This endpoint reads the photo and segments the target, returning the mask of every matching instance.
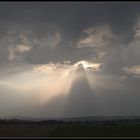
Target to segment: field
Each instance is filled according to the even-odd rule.
[[[76,125],[78,126],[67,126],[59,128],[56,129],[52,131],[49,135],[49,136],[56,137],[56,136],[59,137],[140,137],[140,125],[114,125],[104,126],[100,125],[102,126],[82,125],[84,126],[80,125]]]
[[[22,126],[24,125],[19,126],[21,125],[17,126],[18,125],[14,126],[16,125],[11,125],[9,126],[0,126],[0,137],[47,137],[50,132],[51,131],[53,131],[51,130],[56,128],[52,126],[40,126],[28,125]]]
[[[129,122],[114,123],[109,121],[107,122],[75,122],[69,121],[71,122],[55,121],[48,121],[37,123],[39,122],[18,122],[14,121],[16,122],[9,122],[1,123],[0,126],[0,137],[140,137],[140,123],[138,122]]]

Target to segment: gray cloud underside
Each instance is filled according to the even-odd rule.
[[[135,32],[134,27],[139,16],[139,9],[140,5],[136,3],[128,3],[124,4],[118,3],[114,4],[108,3],[110,4],[104,3],[20,3],[0,3],[1,33],[1,50],[2,54],[7,53],[7,51],[3,52],[6,48],[10,47],[12,43],[15,44],[22,41],[17,37],[21,34],[27,37],[30,43],[30,44],[34,46],[31,52],[26,54],[25,62],[34,63],[46,63],[50,61],[54,61],[57,60],[62,61],[66,59],[70,59],[72,61],[76,61],[82,57],[92,58],[88,51],[84,48],[81,52],[79,49],[77,54],[77,49],[74,48],[76,43],[81,37],[86,36],[83,32],[86,28],[107,25],[111,28],[112,32],[121,38],[120,43],[127,43],[133,41]],[[59,30],[62,34],[62,39],[57,48],[51,49],[44,42],[48,37],[48,33],[53,39],[53,34]],[[45,48],[36,49],[43,44],[44,44]],[[4,59],[6,62],[5,54],[3,57],[1,54],[1,59]],[[97,56],[93,52],[93,58]],[[34,39],[35,40],[40,43],[34,43]],[[74,52],[74,57],[72,58],[71,56]],[[111,48],[117,47],[112,45]],[[83,52],[85,53],[83,56]]]
[[[103,64],[103,66],[98,74],[104,77],[109,75],[113,79],[112,83],[116,84],[121,83],[122,87],[117,87],[115,90],[111,85],[107,88],[102,88],[98,95],[101,99],[100,102],[102,107],[102,111],[105,110],[104,114],[122,114],[125,110],[127,114],[139,114],[139,90],[140,92],[139,83],[139,67],[134,67],[140,65],[140,22],[140,3],[40,3],[12,3],[0,3],[0,77],[1,79],[23,71],[30,70],[32,66],[40,64],[55,63],[62,63],[65,61],[69,61],[73,64],[81,60],[88,60]],[[29,116],[34,114],[29,111],[38,109],[41,112],[40,108],[35,103],[31,104],[32,98],[28,96],[22,96],[17,93],[22,91],[20,91],[1,86],[0,100],[0,107],[8,102],[9,98],[13,101],[9,103],[9,107],[1,108],[0,113],[7,115],[12,113],[11,110],[16,114],[26,112]],[[58,103],[65,101],[65,97],[57,97],[48,102],[48,109],[54,116],[61,112],[57,111],[64,106]],[[127,76],[121,82],[116,80],[119,77]],[[81,48],[77,48],[77,44],[82,41]],[[107,85],[108,81],[106,78],[103,80]],[[47,110],[43,110],[45,116]],[[56,104],[59,104],[58,109],[56,108]],[[95,32],[89,31],[93,28]],[[88,29],[89,33],[84,31]],[[20,104],[19,108],[15,107]],[[25,105],[25,100],[28,104]],[[25,111],[20,112],[21,109]],[[38,112],[36,116],[40,115]],[[127,73],[131,71],[131,73]]]

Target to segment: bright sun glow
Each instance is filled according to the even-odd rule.
[[[77,67],[78,64],[82,64],[85,69],[89,67],[94,68],[96,70],[98,70],[100,68],[101,64],[99,63],[93,63],[86,61],[83,60],[78,62],[75,64]]]
[[[7,78],[8,79],[3,79],[2,84],[0,81],[0,84],[3,86],[7,86],[8,84],[9,88],[11,88],[19,91],[19,93],[21,93],[20,91],[24,91],[24,95],[26,93],[30,95],[31,95],[33,92],[35,97],[35,94],[33,90],[32,92],[33,88],[36,92],[36,96],[37,96],[40,103],[40,105],[44,105],[47,102],[53,97],[68,93],[71,86],[72,81],[74,77],[74,73],[73,73],[77,67],[78,64],[83,64],[83,66],[85,69],[89,67],[96,71],[97,70],[99,69],[101,64],[97,63],[91,63],[83,60],[71,65],[69,64],[71,63],[63,63],[65,64],[58,63],[56,64],[52,63],[34,66],[30,69],[21,73],[17,73],[17,74]]]

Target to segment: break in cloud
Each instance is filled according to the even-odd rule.
[[[64,3],[62,2],[58,3],[48,2],[28,3],[24,2],[6,3],[2,2],[0,5],[0,74],[0,116],[19,115],[38,117],[55,117],[59,116],[104,115],[140,115],[139,106],[139,89],[140,61],[140,3],[109,3],[95,2],[76,3],[72,2]],[[81,62],[86,72],[86,78],[82,79],[77,82],[75,78],[75,71]],[[88,100],[83,102],[82,96],[87,90],[93,97],[93,104],[87,104]],[[84,102],[85,104],[86,112],[82,112],[83,106],[78,106]],[[74,107],[72,104],[74,99]],[[78,108],[75,110],[75,106]],[[77,110],[82,110],[78,112]]]

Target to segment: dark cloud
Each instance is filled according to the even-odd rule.
[[[140,6],[139,3],[43,3],[0,3],[0,12],[1,24],[0,28],[2,28],[2,32],[1,32],[0,36],[5,36],[5,42],[7,37],[12,37],[12,34],[9,35],[9,32],[17,32],[17,35],[25,33],[24,35],[27,36],[30,41],[33,41],[29,38],[34,38],[41,43],[45,43],[40,38],[46,38],[47,40],[48,35],[53,33],[59,30],[64,34],[60,44],[60,49],[56,49],[53,53],[51,50],[46,50],[46,55],[41,54],[44,59],[50,60],[47,57],[47,52],[52,53],[58,54],[61,48],[68,48],[68,51],[72,52],[76,51],[73,49],[74,45],[70,43],[78,41],[81,36],[83,36],[83,30],[90,27],[102,26],[106,24],[109,25],[113,32],[118,36],[122,38],[121,42],[128,42],[133,40],[134,34],[134,29],[133,29],[140,12],[139,9]],[[39,47],[40,44],[32,44],[35,46]],[[57,59],[58,58],[52,55],[53,59]],[[61,59],[65,59],[62,54]],[[11,44],[7,44],[8,48]],[[85,53],[87,57],[88,53],[89,52]],[[81,57],[76,54],[76,57]],[[30,34],[26,34],[30,31]],[[36,63],[41,60],[36,61]],[[41,50],[44,51],[44,49]],[[36,53],[39,51],[35,52]]]
[[[54,63],[62,63],[65,61],[70,61],[70,65],[82,60],[92,61],[103,64],[99,72],[93,72],[91,77],[99,75],[102,77],[107,77],[104,79],[100,79],[100,84],[109,82],[109,87],[101,87],[100,93],[95,96],[101,98],[96,106],[100,107],[101,112],[105,114],[111,113],[113,114],[117,113],[120,114],[124,112],[132,114],[133,113],[140,114],[134,108],[139,106],[139,85],[138,87],[139,80],[138,76],[130,76],[139,71],[140,49],[140,31],[139,27],[140,9],[140,3],[123,3],[119,2],[115,3],[98,2],[76,3],[72,2],[64,3],[66,2],[55,3],[51,2],[23,3],[4,3],[0,3],[0,76],[2,84],[4,79],[7,84],[11,83],[7,79],[9,76],[9,80],[18,79],[11,77],[21,72],[20,77],[24,71],[30,74],[33,72],[31,67],[46,64],[51,62]],[[87,82],[79,83],[74,82],[71,89],[71,94],[67,97],[55,98],[48,103],[48,111],[43,109],[44,116],[49,110],[55,117],[61,108],[63,115],[65,109],[61,106],[67,106],[72,109],[75,107],[71,104],[77,104],[78,97],[77,93],[88,91],[90,93]],[[16,93],[21,91],[17,89],[12,90],[9,86],[8,90],[2,88],[2,85],[0,88],[3,93],[0,94],[3,100],[7,102],[11,95],[7,98],[9,92]],[[23,100],[16,94],[12,99],[13,103],[16,100]],[[116,80],[120,76],[125,77],[124,80],[120,81]],[[124,69],[131,71],[130,75],[126,77],[127,73]],[[26,112],[26,105],[22,104],[25,112]],[[122,84],[122,87],[117,87],[119,82]],[[19,102],[14,104],[12,110]],[[112,81],[108,81],[108,77],[112,79]],[[93,91],[93,95],[95,95],[97,91]],[[79,104],[84,100],[80,99]],[[77,47],[80,43],[81,47]],[[54,108],[59,104],[58,108]],[[83,90],[79,87],[85,88]],[[1,105],[5,103],[2,101]],[[25,101],[28,98],[24,98]]]

